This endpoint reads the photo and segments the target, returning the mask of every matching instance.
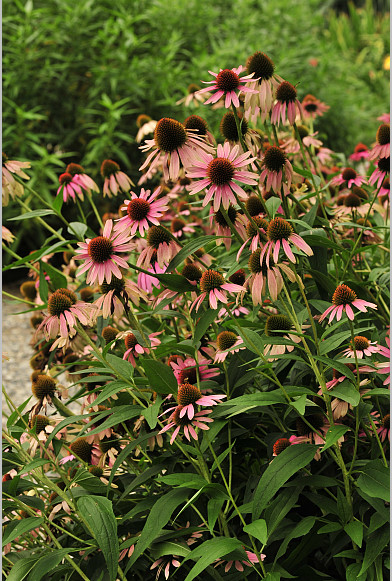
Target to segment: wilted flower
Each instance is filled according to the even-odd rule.
[[[120,165],[113,160],[107,159],[101,163],[101,174],[104,179],[103,195],[108,197],[115,196],[120,192],[118,191],[129,192],[130,187],[134,185],[132,181],[124,172],[120,171]]]

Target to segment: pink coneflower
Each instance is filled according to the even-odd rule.
[[[148,173],[152,172],[157,166],[162,165],[163,175],[165,181],[174,181],[179,177],[180,169],[180,163],[186,168],[192,165],[195,158],[204,150],[211,151],[211,146],[200,136],[193,130],[186,129],[182,123],[170,118],[161,118],[157,124],[154,133],[154,139],[146,140],[144,145],[140,148],[144,153],[152,149],[153,150],[139,169],[141,171],[150,165]]]
[[[124,278],[119,279],[113,275],[110,283],[104,281],[100,286],[100,292],[103,294],[93,303],[97,308],[96,315],[102,314],[104,318],[108,318],[112,316],[119,318],[124,314],[124,302],[126,306],[129,300],[138,307],[141,298],[146,299],[146,293],[137,285],[131,280]]]
[[[310,118],[314,119],[318,116],[322,116],[325,112],[329,110],[329,106],[322,102],[312,95],[308,93],[303,99],[301,103],[303,111],[303,116],[306,120],[306,118]]]
[[[147,232],[147,247],[141,252],[137,261],[137,266],[141,267],[150,266],[152,260],[156,258],[156,262],[161,269],[170,262],[173,257],[177,254],[180,249],[178,243],[173,240],[171,233],[161,226],[157,226],[153,225]]]
[[[251,185],[257,185],[258,174],[243,169],[255,160],[249,151],[239,155],[239,146],[235,145],[232,149],[228,141],[222,146],[220,143],[217,148],[217,157],[215,158],[210,154],[203,153],[200,155],[201,159],[194,161],[193,167],[189,168],[187,172],[187,176],[193,178],[203,178],[189,185],[190,194],[194,194],[203,190],[209,188],[203,202],[203,207],[207,205],[214,196],[214,211],[218,211],[221,203],[226,210],[232,202],[235,206],[236,202],[235,193],[243,199],[247,199],[247,193],[235,182]]]
[[[13,199],[18,196],[19,197],[23,195],[24,191],[23,185],[18,182],[14,177],[13,174],[28,181],[30,178],[23,170],[31,167],[30,162],[23,162],[9,159],[3,151],[2,156],[2,205],[7,206],[9,202],[9,198]]]
[[[355,161],[359,161],[363,159],[368,159],[369,155],[369,151],[368,147],[364,144],[360,142],[355,146],[354,151],[354,153],[349,156],[349,159]]]
[[[125,200],[121,210],[126,210],[126,215],[118,220],[114,227],[114,231],[123,231],[129,228],[132,236],[139,230],[141,237],[148,230],[151,224],[159,225],[159,219],[168,209],[167,203],[168,199],[166,196],[156,200],[157,196],[161,193],[161,187],[159,187],[151,194],[150,190],[141,189],[139,196],[131,190],[131,200]]]
[[[232,238],[230,227],[225,218],[221,210],[215,211],[211,206],[209,214],[210,224],[211,230],[215,225],[215,232],[216,236],[222,236],[222,238],[217,238],[216,242],[217,246],[223,243],[227,251],[231,248]],[[234,206],[230,204],[227,210],[228,217],[237,232],[242,239],[246,238],[246,228],[245,230],[246,219],[243,215],[238,213]]]
[[[108,197],[115,196],[121,191],[128,192],[133,185],[134,185],[132,181],[124,172],[120,171],[120,165],[113,160],[107,159],[101,163],[101,174],[104,180],[103,195]]]
[[[261,248],[257,248],[250,256],[248,264],[251,274],[244,283],[245,288],[250,288],[252,297],[253,305],[262,305],[263,301],[262,297],[268,288],[272,299],[276,300],[283,287],[284,281],[280,270],[288,277],[291,282],[295,282],[295,274],[290,268],[287,263],[275,263],[270,256],[268,267],[265,260],[265,257],[262,263],[260,263]]]
[[[135,357],[142,354],[150,352],[150,348],[141,345],[136,337],[132,332],[127,331],[118,334],[117,337],[119,339],[124,339],[126,350],[122,359],[130,361],[134,368],[136,365]],[[159,332],[151,333],[148,338],[149,338],[151,350],[155,348],[162,342],[156,337],[163,332],[161,331]]]
[[[272,455],[276,457],[278,455],[284,450],[290,446],[301,443],[306,443],[304,442],[309,440],[304,436],[295,436],[293,435],[288,438],[280,438],[274,443],[273,448],[273,453]]]
[[[170,230],[172,234],[175,238],[180,239],[187,233],[190,234],[195,232],[194,226],[199,226],[198,222],[186,222],[182,219],[177,217],[172,219],[170,226]]]
[[[259,564],[259,558],[262,562],[266,556],[265,554],[260,554],[258,559],[256,554],[250,551],[244,550],[247,556],[247,560],[231,560],[227,561],[224,569],[225,573],[229,572],[233,564],[236,570],[240,572],[244,571],[243,564],[249,567],[255,564]],[[225,563],[226,561],[222,559],[218,559],[214,567]]]
[[[70,163],[66,168],[66,173],[68,173],[76,179],[83,189],[84,189],[88,192],[92,191],[99,192],[99,188],[92,178],[86,174],[84,169],[81,165],[74,163]]]
[[[179,415],[181,419],[186,416],[191,420],[192,420],[195,415],[195,405],[199,405],[203,407],[207,407],[217,405],[221,399],[228,397],[224,394],[214,394],[210,395],[202,394],[198,387],[187,382],[178,386],[177,401],[180,408]],[[177,406],[172,408],[167,409],[164,413],[167,413],[177,408]]]
[[[210,429],[206,423],[213,422],[213,419],[208,417],[208,414],[213,411],[210,409],[204,410],[196,413],[191,420],[187,415],[180,417],[180,414],[182,410],[182,406],[177,406],[175,410],[168,420],[168,424],[158,433],[161,434],[173,428],[175,428],[170,440],[170,444],[172,445],[181,428],[183,428],[184,434],[188,441],[191,441],[191,437],[198,441],[198,437],[194,427],[206,430]]]
[[[252,80],[247,84],[250,88],[255,90],[255,93],[247,92],[245,96],[244,108],[246,118],[255,123],[260,115],[262,123],[264,122],[272,107],[273,99],[273,93],[284,80],[274,73],[275,67],[274,63],[265,53],[257,52],[248,58],[246,65],[248,74],[254,74],[256,80]]]
[[[253,216],[253,222],[248,221],[246,228],[246,232],[247,238],[238,251],[236,258],[237,262],[238,261],[244,249],[250,241],[250,251],[253,252],[258,248],[263,246],[267,240],[267,236],[268,222],[263,218],[259,216]]]
[[[275,263],[278,263],[280,247],[282,249],[291,262],[295,263],[296,259],[290,247],[289,242],[309,256],[313,256],[313,252],[309,245],[298,235],[294,231],[291,225],[284,219],[280,217],[277,217],[270,221],[267,231],[268,242],[264,246],[260,255],[260,263],[262,267],[264,258],[268,268],[271,254]]]
[[[227,357],[230,353],[234,353],[246,348],[244,346],[242,338],[238,336],[234,333],[230,331],[224,331],[219,333],[217,337],[216,344],[217,348],[214,359],[214,363],[222,363]]]
[[[181,99],[176,102],[176,105],[184,104],[185,107],[189,107],[191,104],[195,107],[198,107],[200,102],[201,104],[205,102],[209,95],[208,93],[204,94],[203,95],[199,94],[200,86],[192,82],[187,89],[187,95]]]
[[[224,96],[225,100],[225,107],[229,108],[232,103],[236,107],[240,106],[238,95],[236,91],[244,93],[257,93],[256,90],[249,88],[248,83],[254,78],[254,73],[241,77],[239,75],[245,68],[241,65],[237,68],[220,70],[219,74],[208,70],[208,72],[216,79],[202,83],[210,85],[198,91],[198,95],[208,92],[212,94],[204,104],[216,103],[218,101]]]
[[[164,274],[168,265],[164,263],[162,267],[159,266],[158,262],[156,262],[156,254],[155,256],[155,261],[153,258],[150,265],[145,267],[148,272],[151,272],[151,276],[139,271],[137,284],[140,288],[148,293],[152,292],[154,287],[160,288],[160,283],[158,278],[154,277],[154,274]]]
[[[380,158],[390,157],[390,123],[385,123],[380,125],[377,131],[376,140],[377,140],[376,144],[372,149],[369,154],[369,159],[374,160]]]
[[[63,191],[63,202],[68,202],[71,198],[75,203],[77,195],[82,201],[84,199],[82,187],[77,177],[70,174],[70,173],[66,172],[59,176],[59,181],[60,185],[57,191],[58,195],[62,189]]]
[[[296,429],[300,436],[307,437],[317,445],[325,445],[325,436],[331,426],[325,416],[321,413],[316,412],[305,416],[308,421],[314,429],[315,431],[313,432],[306,422],[302,418],[298,417],[296,421]],[[336,441],[340,445],[344,440],[344,435]]]
[[[366,337],[360,336],[354,336],[354,342],[355,352],[353,348],[352,341],[350,343],[350,347],[343,351],[343,355],[346,357],[355,357],[355,353],[356,352],[357,358],[362,359],[365,355],[370,356],[373,354],[378,352],[380,348],[376,342],[370,342]]]
[[[351,188],[354,185],[359,187],[362,183],[366,183],[366,178],[358,174],[353,168],[348,167],[343,169],[339,175],[334,177],[331,181],[331,185],[338,185],[338,186],[342,185],[345,187]]]
[[[12,243],[15,238],[15,237],[9,229],[4,226],[2,226],[2,240],[6,241],[4,242]]]
[[[218,305],[218,300],[227,305],[227,295],[226,291],[231,294],[240,292],[246,290],[243,286],[225,281],[224,277],[215,270],[209,269],[204,272],[200,280],[200,285],[201,295],[191,304],[191,311],[195,306],[197,311],[205,298],[208,296],[209,303],[212,309],[217,309]]]
[[[139,143],[148,135],[154,132],[157,122],[147,115],[142,114],[137,117],[136,124],[139,130],[136,136],[136,142]]]
[[[48,299],[48,309],[49,315],[45,317],[37,329],[36,333],[43,329],[47,341],[56,338],[59,334],[59,338],[51,347],[50,351],[58,347],[63,347],[67,346],[69,338],[76,334],[76,327],[78,320],[84,325],[88,325],[92,324],[91,319],[95,306],[77,299],[77,295],[72,291],[68,289],[61,288],[56,290]]]
[[[183,124],[186,129],[189,130],[197,131],[197,135],[204,138],[206,141],[212,145],[215,144],[215,139],[213,135],[209,130],[207,121],[198,115],[190,115],[184,120]]]
[[[382,419],[380,423],[381,424],[379,428],[378,427],[377,432],[380,438],[381,442],[384,442],[387,437],[389,442],[390,438],[390,414],[386,414]]]
[[[297,127],[299,135],[302,142],[306,147],[312,146],[318,150],[322,145],[322,141],[316,138],[319,132],[315,132],[311,134],[308,131],[306,127],[301,125]],[[293,136],[283,143],[282,147],[285,153],[298,153],[300,150],[300,144],[297,139],[296,132]]]
[[[130,238],[127,232],[113,232],[113,220],[108,220],[105,224],[103,231],[103,235],[92,239],[88,239],[84,242],[78,242],[79,249],[76,250],[77,256],[75,256],[75,260],[84,260],[84,264],[79,268],[77,276],[79,276],[84,272],[88,271],[86,282],[91,285],[95,283],[102,284],[104,280],[110,284],[113,275],[121,280],[122,274],[119,267],[128,269],[128,265],[126,261],[116,254],[122,252],[129,252],[133,250],[134,244],[130,242]]]
[[[303,110],[301,104],[297,98],[297,90],[292,84],[284,80],[277,89],[276,94],[276,103],[273,107],[271,115],[271,123],[275,125],[284,124],[286,123],[286,113],[288,122],[293,126],[298,112],[302,118],[303,114]]]
[[[352,307],[355,307],[362,312],[367,312],[367,307],[370,308],[377,309],[377,305],[369,302],[362,299],[358,299],[356,293],[345,284],[341,284],[335,290],[332,297],[332,306],[328,307],[326,311],[320,316],[319,321],[320,322],[324,320],[328,314],[330,315],[329,319],[329,323],[336,317],[338,322],[341,318],[344,311],[350,320],[354,320],[354,313]]]
[[[289,332],[294,328],[289,318],[284,315],[278,314],[274,314],[267,317],[265,328],[265,334],[269,337],[273,337],[287,339],[295,343],[299,343],[302,339],[297,335],[295,335]],[[264,351],[264,355],[269,355],[273,357],[283,355],[286,351],[290,352],[294,350],[294,345],[278,344],[266,344]]]
[[[390,172],[390,157],[384,157],[380,158],[376,164],[377,167],[369,178],[369,184],[373,185],[377,183],[377,188],[379,188],[383,185],[383,181]],[[381,190],[378,195],[381,196]]]
[[[175,361],[171,358],[170,365],[179,384],[188,383],[193,384],[197,383],[197,368],[198,370],[200,381],[205,381],[220,374],[220,370],[217,368],[208,368],[211,361],[201,355],[198,362],[194,358],[188,357],[184,360],[179,357]]]
[[[265,184],[266,191],[273,189],[276,193],[280,193],[283,181],[283,190],[285,195],[289,194],[293,172],[293,168],[282,149],[275,146],[270,146],[264,153],[261,163],[262,172],[259,179],[260,184]]]
[[[166,556],[162,557],[157,560],[151,565],[150,570],[154,569],[154,568],[158,567],[157,573],[155,579],[157,581],[163,569],[164,569],[164,574],[166,581],[169,577],[171,565],[176,568],[180,567],[180,563],[178,560],[177,556],[173,555],[172,557]]]
[[[385,113],[378,117],[377,116],[377,120],[382,121],[384,123],[389,124],[390,122],[390,113]]]

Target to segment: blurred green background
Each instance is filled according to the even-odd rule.
[[[100,184],[99,168],[103,158],[113,158],[137,182],[141,156],[135,138],[137,131],[136,118],[142,112],[156,119],[169,115],[181,121],[194,111],[174,103],[186,95],[188,84],[210,79],[209,71],[235,67],[246,62],[247,57],[257,50],[266,52],[275,63],[277,73],[297,86],[300,99],[310,92],[331,107],[316,125],[327,147],[349,155],[358,141],[372,144],[379,123],[376,118],[389,109],[389,74],[385,59],[389,52],[389,15],[386,0],[368,1],[356,5],[340,0],[336,3],[317,0],[175,0],[125,0],[9,0],[3,4],[3,149],[9,158],[33,161],[30,185],[47,198],[54,195],[58,186],[58,176],[69,161],[81,163],[92,177]],[[202,106],[196,111],[207,119],[213,131],[217,131],[223,111]],[[32,242],[23,235],[32,224],[19,223],[18,236],[12,247],[24,254]],[[20,212],[20,208],[12,204],[3,210],[4,224],[10,226],[5,219]],[[33,243],[35,248],[45,234],[38,228]]]

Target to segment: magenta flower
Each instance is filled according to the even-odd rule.
[[[224,394],[214,394],[210,395],[202,394],[200,390],[196,386],[187,382],[178,386],[177,400],[178,404],[180,408],[179,417],[182,418],[187,415],[191,421],[195,415],[195,405],[199,405],[203,407],[207,407],[217,405],[221,399],[228,397]],[[178,408],[174,407],[166,410],[164,414]]]
[[[328,307],[326,311],[320,316],[319,321],[320,322],[325,319],[329,313],[329,324],[336,317],[338,322],[341,318],[344,311],[350,320],[354,320],[354,313],[352,308],[353,306],[357,308],[362,312],[367,312],[367,307],[370,308],[377,309],[377,305],[369,302],[362,299],[358,299],[356,293],[345,284],[341,284],[336,289],[332,297],[332,306]]]
[[[136,365],[135,357],[136,357],[145,353],[149,353],[150,349],[147,347],[141,345],[136,337],[132,332],[127,331],[118,334],[117,337],[119,339],[124,339],[126,350],[122,359],[130,361],[134,368]],[[152,332],[149,336],[150,345],[152,349],[156,348],[162,342],[156,337],[163,332],[161,331],[153,333]]]
[[[265,187],[268,192],[272,188],[276,193],[280,194],[283,181],[283,190],[285,195],[289,194],[293,172],[293,168],[282,149],[275,146],[271,146],[264,152],[264,156],[261,162],[262,172],[259,179],[261,184],[265,184]]]
[[[273,453],[272,455],[276,457],[278,455],[285,449],[290,446],[293,445],[301,443],[305,443],[305,441],[309,441],[307,440],[309,439],[303,436],[295,436],[293,435],[289,437],[291,438],[280,438],[274,443],[273,448]]]
[[[355,357],[355,351],[357,358],[362,359],[365,355],[370,356],[375,353],[377,353],[380,349],[379,345],[375,342],[370,342],[366,337],[360,336],[354,336],[354,349],[351,340],[350,347],[343,351],[343,355],[346,357]]]
[[[179,384],[189,383],[193,384],[197,383],[197,376],[196,367],[198,370],[200,381],[205,381],[220,374],[220,370],[217,368],[209,368],[208,365],[212,362],[203,356],[200,356],[198,363],[194,358],[188,357],[184,360],[180,357],[177,358],[176,363],[172,358],[170,365]]]
[[[292,84],[284,80],[277,89],[276,94],[276,103],[273,107],[271,115],[271,123],[278,126],[280,123],[285,124],[286,120],[286,113],[288,122],[292,125],[294,124],[296,118],[297,112],[303,117],[303,110],[301,104],[297,98],[297,90]]]
[[[271,253],[275,264],[279,262],[279,250],[282,248],[287,257],[291,262],[295,263],[296,259],[289,244],[289,242],[309,256],[313,256],[313,252],[309,245],[298,235],[294,231],[291,225],[287,221],[280,217],[275,217],[268,225],[267,233],[268,241],[260,253],[260,265],[263,267],[264,256],[267,267],[269,267]]]
[[[84,198],[81,184],[77,176],[72,176],[70,173],[66,172],[59,176],[59,181],[60,185],[57,191],[58,195],[62,189],[63,191],[63,202],[68,202],[71,198],[75,203],[77,195],[82,201]]]
[[[339,186],[342,185],[345,187],[351,188],[354,185],[359,187],[362,183],[366,183],[366,178],[359,175],[353,168],[347,167],[337,176],[334,177],[331,181],[331,185],[335,185]]]
[[[151,264],[147,267],[146,265],[146,271],[151,272],[151,276],[139,271],[137,284],[140,288],[148,293],[151,293],[154,287],[160,288],[160,283],[158,278],[154,277],[154,274],[161,274],[165,273],[168,264],[164,264],[161,268],[156,260],[152,260]]]
[[[168,420],[168,424],[158,433],[161,434],[173,428],[175,428],[170,440],[170,444],[172,444],[177,436],[181,428],[183,428],[184,434],[188,441],[191,441],[191,437],[198,441],[198,437],[194,427],[206,430],[210,429],[206,423],[213,422],[213,419],[208,417],[208,414],[213,411],[210,409],[201,411],[196,413],[191,420],[187,415],[180,417],[180,414],[182,410],[182,406],[177,406],[175,410]]]
[[[210,86],[204,88],[197,92],[197,94],[207,93],[213,93],[204,104],[216,103],[218,101],[224,96],[225,100],[225,107],[229,108],[232,102],[235,107],[241,106],[236,91],[246,93],[257,93],[257,91],[250,88],[247,85],[249,81],[253,80],[254,73],[252,73],[242,77],[239,76],[244,69],[241,64],[238,68],[220,70],[219,73],[208,71],[215,79],[211,81],[201,82]]]
[[[65,171],[70,174],[76,179],[82,188],[88,192],[92,191],[99,192],[98,186],[91,177],[86,174],[83,167],[78,164],[74,163],[69,163]]]
[[[169,200],[166,196],[156,200],[155,199],[161,192],[161,187],[159,187],[151,194],[150,190],[145,190],[141,187],[140,197],[131,191],[132,196],[130,200],[125,200],[122,209],[127,211],[126,215],[119,219],[114,228],[115,231],[123,231],[130,228],[130,234],[133,235],[139,230],[140,235],[144,237],[144,232],[147,231],[151,224],[159,225],[159,219],[169,209],[166,204]]]
[[[129,192],[130,187],[134,185],[132,181],[124,172],[120,171],[120,167],[114,160],[107,159],[102,162],[101,167],[101,174],[104,179],[103,195],[108,197],[115,196],[120,192],[118,191]]]
[[[252,154],[249,151],[238,156],[240,150],[238,145],[234,145],[233,149],[227,141],[223,146],[220,143],[217,148],[217,157],[215,158],[210,154],[202,153],[199,160],[194,161],[193,167],[189,168],[187,172],[187,176],[193,178],[203,178],[198,181],[193,183],[189,187],[190,193],[194,194],[203,190],[209,188],[203,202],[203,207],[207,205],[214,196],[214,211],[218,211],[221,203],[226,210],[232,202],[234,206],[236,203],[235,193],[244,200],[248,197],[246,193],[236,182],[238,181],[244,184],[252,185],[256,185],[258,176],[256,173],[247,171],[243,169],[256,159],[248,157]]]
[[[84,264],[78,270],[77,277],[84,272],[88,271],[86,282],[91,285],[95,283],[102,284],[105,279],[107,283],[110,283],[113,275],[119,279],[123,278],[119,267],[126,269],[128,268],[127,262],[116,254],[122,252],[129,252],[133,250],[134,244],[130,242],[130,238],[127,232],[112,232],[113,224],[113,220],[107,220],[104,227],[103,235],[92,239],[87,239],[84,243],[78,242],[79,249],[76,250],[77,255],[75,259],[80,260],[84,260]]]
[[[355,146],[354,151],[349,157],[350,160],[356,161],[360,161],[363,159],[367,159],[369,156],[369,151],[368,147],[364,144],[360,142]]]
[[[197,311],[205,298],[208,296],[210,307],[217,310],[218,304],[218,300],[227,305],[227,296],[226,291],[231,294],[247,290],[243,286],[232,283],[227,283],[222,275],[216,271],[209,269],[204,272],[200,280],[200,288],[202,292],[191,305],[191,311],[195,306]]]
[[[390,158],[390,126],[389,122],[381,124],[377,130],[376,141],[376,145],[372,149],[369,154],[369,159],[374,160],[378,158]]]

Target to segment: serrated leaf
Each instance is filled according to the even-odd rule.
[[[110,578],[110,581],[115,581],[117,576],[117,567],[119,556],[119,547],[117,533],[117,522],[113,510],[111,501],[106,498],[99,496],[83,496],[77,500],[77,505],[79,514],[87,526],[94,539],[96,540],[102,552],[106,562]]]
[[[157,393],[168,394],[172,394],[177,393],[178,387],[178,383],[171,368],[161,362],[150,359],[145,359],[143,362],[143,367],[149,381],[151,389]]]
[[[143,411],[143,416],[147,422],[150,428],[150,429],[154,429],[156,427],[158,415],[159,412],[162,399],[159,395],[153,405],[150,406],[144,410]]]
[[[346,532],[347,533],[354,543],[360,547],[362,546],[363,538],[363,525],[361,522],[357,521],[352,521],[348,523],[344,526],[345,533]]]
[[[291,406],[295,408],[299,413],[299,414],[303,416],[305,412],[307,398],[305,394],[304,394],[291,402]]]
[[[296,444],[287,448],[277,456],[273,460],[261,477],[254,494],[252,510],[252,518],[256,520],[275,494],[291,476],[307,465],[313,458],[318,446],[307,444]]]
[[[192,581],[196,578],[212,563],[218,559],[237,549],[243,548],[241,542],[237,539],[222,537],[216,537],[204,542],[190,553],[184,560],[184,562],[190,559],[198,561],[192,568],[185,579],[185,581]]]
[[[267,524],[264,519],[259,519],[243,527],[244,532],[249,534],[256,538],[264,545],[266,544],[268,539]]]
[[[390,497],[390,491],[389,470],[383,464],[380,459],[368,462],[359,477],[357,483],[359,488],[368,495],[375,498],[380,498],[389,503]]]
[[[350,428],[348,426],[340,425],[336,425],[329,428],[327,433],[325,437],[325,442],[324,446],[319,450],[322,452],[330,448],[333,444],[337,442],[339,438],[343,436]]]
[[[212,235],[204,235],[206,236],[201,236],[187,243],[176,255],[170,262],[166,270],[167,274],[171,272],[179,266],[184,260],[203,246],[209,242],[217,239],[217,237]]]

